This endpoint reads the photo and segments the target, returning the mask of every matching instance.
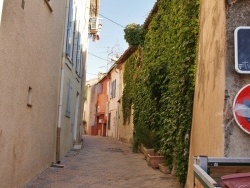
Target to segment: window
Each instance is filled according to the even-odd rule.
[[[111,113],[109,113],[108,116],[108,130],[110,130],[110,123],[111,117]]]
[[[53,10],[50,3],[50,0],[45,0],[46,3],[51,12],[53,12]],[[23,2],[25,1],[23,0],[22,0]],[[24,10],[24,7],[23,8]]]
[[[32,107],[32,89],[33,88],[29,87],[28,92],[28,98],[27,105],[28,107]]]
[[[116,80],[115,80],[111,82],[111,98],[115,98],[116,94]]]
[[[71,86],[71,82],[69,79],[68,84],[67,98],[66,109],[65,116],[68,117],[70,117],[70,108],[71,94],[72,87]]]
[[[73,4],[72,0],[69,0],[69,5],[68,16],[67,31],[66,46],[66,54],[67,56],[71,61],[72,57],[72,45],[73,41],[72,37],[73,33]]]
[[[72,42],[72,53],[71,51],[72,56],[71,61],[72,59],[72,65],[74,66],[76,60],[73,58],[74,54],[77,54],[75,53],[75,49],[77,46],[78,41],[77,40],[77,34],[78,30],[75,28],[79,27],[77,25],[76,17],[77,13],[77,9],[75,6],[75,11],[73,21],[73,30],[72,39],[73,37]]]
[[[82,68],[83,69],[82,63],[83,65],[83,59],[82,50],[80,50],[80,64],[79,62],[80,66],[79,64],[80,69],[79,73],[79,77],[82,77],[83,72]]]
[[[77,45],[76,60],[76,67],[75,67],[77,75],[80,76],[81,70],[82,56],[81,41],[81,36],[79,32],[78,36]]]
[[[97,88],[97,93],[100,94],[102,93],[102,83],[98,83]]]

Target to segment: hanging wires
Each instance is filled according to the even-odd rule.
[[[125,27],[114,21],[110,19],[99,13],[99,15],[103,17],[117,25],[123,28],[125,28]]]

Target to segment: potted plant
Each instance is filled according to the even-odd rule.
[[[158,168],[159,168],[159,164],[164,163],[166,158],[166,157],[162,155],[158,152],[153,152],[155,153],[149,153],[148,156],[149,163],[151,167],[155,169]]]
[[[149,154],[153,155],[154,154],[153,139],[153,133],[146,129],[144,129],[144,136],[142,137],[142,141],[144,146],[143,150],[142,148],[145,158],[146,159],[148,155]]]

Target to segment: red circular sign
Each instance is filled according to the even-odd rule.
[[[249,134],[250,134],[250,84],[244,86],[237,94],[234,100],[233,107],[233,114],[236,122],[241,129],[245,132]]]

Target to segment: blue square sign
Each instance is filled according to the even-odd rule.
[[[248,26],[241,26],[236,28],[234,33],[235,45],[235,69],[238,73],[245,74],[250,74],[250,27]]]

